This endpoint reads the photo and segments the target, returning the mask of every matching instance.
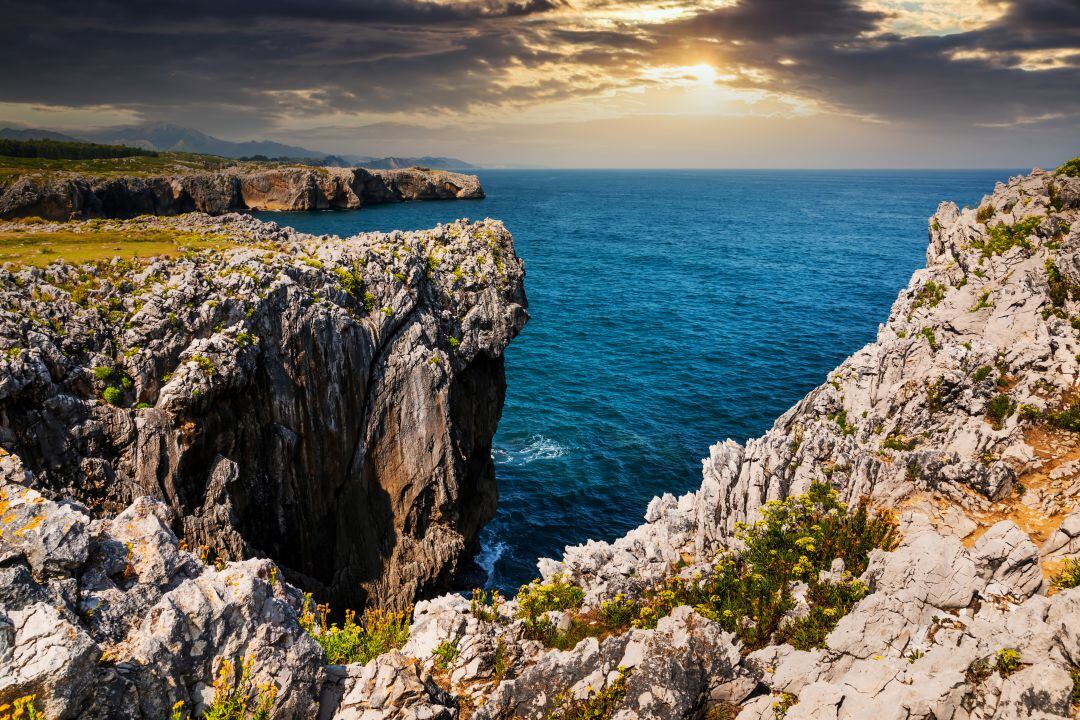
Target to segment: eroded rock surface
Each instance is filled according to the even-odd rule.
[[[1038,172],[1000,184],[976,211],[943,204],[931,221],[927,265],[901,294],[875,342],[858,352],[758,439],[743,447],[729,440],[711,448],[699,492],[653,499],[642,525],[613,543],[590,542],[538,563],[542,576],[573,581],[585,599],[577,619],[591,617],[620,592],[630,598],[673,577],[708,572],[720,552],[739,553],[735,523],[757,520],[763,505],[827,482],[848,502],[864,497],[895,514],[901,542],[891,550],[873,550],[860,577],[866,592],[819,642],[800,649],[775,640],[750,648],[702,614],[707,608],[675,607],[650,628],[596,632],[565,649],[546,648],[526,625],[519,599],[483,606],[453,594],[417,603],[407,643],[363,666],[321,667],[293,634],[296,591],[285,585],[273,591],[283,615],[257,614],[299,649],[267,652],[255,671],[277,679],[282,656],[296,664],[285,681],[278,717],[294,717],[309,697],[320,719],[604,717],[610,720],[732,718],[743,720],[896,718],[906,720],[1075,717],[1080,668],[1080,588],[1052,588],[1049,568],[1079,554],[1080,432],[1070,413],[1078,368],[1080,289],[1080,180]],[[52,683],[34,668],[69,665],[94,678],[94,654],[116,648],[167,663],[154,644],[175,627],[166,621],[132,623],[123,601],[102,577],[119,573],[118,558],[105,570],[89,571],[107,544],[114,559],[136,537],[152,538],[132,562],[131,607],[161,606],[187,587],[204,587],[221,575],[238,574],[239,599],[257,596],[260,561],[230,563],[220,571],[205,568],[171,541],[163,505],[139,499],[112,522],[95,520],[81,507],[43,500],[43,521],[16,539],[4,530],[0,564],[11,579],[0,597],[0,658],[17,657],[15,689],[37,691],[57,708],[103,702],[101,693],[133,692],[115,681]],[[47,654],[37,632],[11,630],[50,606],[73,628],[62,657]],[[244,614],[208,645],[207,655],[238,653],[258,622]],[[72,597],[106,597],[122,612],[103,610],[89,621],[68,611]],[[10,456],[0,466],[20,488],[35,480]],[[121,674],[117,675],[154,698],[165,692],[152,681]],[[550,610],[543,617],[553,628],[570,628],[572,611]],[[182,665],[183,686],[192,685],[205,666]],[[228,489],[233,469],[215,467],[215,483]],[[833,561],[822,574],[843,577],[845,563]],[[32,509],[20,509],[19,528],[32,523]],[[207,516],[228,506],[214,500]]]
[[[236,241],[233,248],[135,264],[123,262],[79,268],[59,263],[40,269],[0,270],[0,447],[22,460],[32,486],[55,498],[77,499],[107,517],[146,494],[163,500],[176,512],[172,527],[194,549],[204,545],[211,558],[273,557],[295,581],[344,607],[402,606],[445,586],[495,508],[497,493],[490,450],[505,392],[502,352],[526,321],[523,269],[500,222],[457,223],[422,232],[315,238],[241,216],[187,216],[150,222],[223,230]],[[34,565],[70,565],[73,549],[58,541],[59,550],[31,560]]]
[[[359,168],[283,167],[255,170],[241,168],[153,177],[96,177],[67,173],[33,173],[0,182],[0,218],[37,217],[59,220],[74,218],[126,218],[141,215],[171,215],[189,212],[203,212],[216,215],[241,210],[296,210],[355,209],[372,204],[418,200],[483,198],[484,193],[476,176],[444,171],[413,169],[388,170]]]

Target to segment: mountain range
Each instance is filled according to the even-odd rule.
[[[335,155],[312,149],[270,141],[231,141],[218,138],[194,129],[163,122],[148,122],[138,124],[110,127],[72,135],[45,129],[29,128],[0,128],[0,139],[26,140],[31,139],[49,139],[61,141],[86,141],[107,144],[123,145],[151,150],[208,154],[231,158],[262,157],[316,160],[321,164],[336,166],[362,165],[369,168],[390,169],[419,166],[435,169],[470,169],[476,166],[456,158],[436,156],[404,157],[382,157],[362,155]]]

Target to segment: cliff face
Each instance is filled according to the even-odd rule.
[[[193,549],[202,545],[225,560],[269,554],[296,580],[345,607],[406,605],[419,595],[447,585],[463,554],[494,511],[497,496],[490,450],[505,391],[502,351],[526,321],[522,266],[501,223],[453,224],[432,231],[319,240],[236,215],[218,221],[187,215],[173,226],[219,228],[242,240],[232,249],[133,266],[121,262],[87,270],[64,265],[0,273],[0,335],[8,351],[0,364],[0,446],[21,459],[37,487],[53,496],[77,499],[108,516],[144,494],[165,500],[178,516],[175,528]]]
[[[874,718],[964,720],[1076,717],[1080,677],[1080,587],[1050,584],[1066,557],[1080,561],[1080,406],[1074,398],[1080,367],[1080,178],[1037,172],[1000,185],[974,211],[943,203],[931,221],[927,265],[900,294],[876,340],[851,357],[760,437],[743,447],[729,440],[712,447],[698,492],[653,499],[642,525],[613,543],[591,541],[538,564],[545,582],[504,603],[449,595],[417,603],[407,643],[366,663],[329,667],[296,625],[297,592],[274,578],[269,561],[230,563],[220,570],[196,562],[165,528],[166,507],[140,498],[113,521],[93,520],[82,508],[40,498],[27,487],[19,457],[0,458],[4,519],[0,529],[0,643],[0,673],[16,678],[0,688],[0,699],[35,691],[59,717],[100,717],[108,699],[138,693],[141,717],[155,717],[176,698],[193,700],[219,658],[254,652],[256,676],[279,687],[274,717],[346,720],[556,718],[802,720]],[[738,522],[782,536],[801,521],[777,508],[809,508],[817,501],[789,499],[824,484],[847,502],[866,497],[894,518],[899,541],[879,544],[849,567],[821,525],[790,541],[791,566],[820,551],[823,568],[776,586],[754,573],[714,586],[696,584],[729,572],[754,552]],[[785,597],[776,631],[759,637],[772,597]],[[785,623],[820,623],[821,635],[784,634]],[[838,506],[810,517],[835,531]],[[853,593],[831,606],[817,595]],[[870,533],[856,523],[854,542]],[[741,591],[732,604],[719,594]]]
[[[189,212],[203,212],[215,215],[240,210],[294,210],[355,209],[370,204],[402,201],[485,197],[476,176],[448,172],[412,169],[398,170],[371,170],[359,168],[284,167],[258,170],[237,169],[152,177],[86,177],[69,173],[27,174],[0,184],[0,218],[37,217],[58,220],[73,218],[126,218],[141,215],[171,215]]]

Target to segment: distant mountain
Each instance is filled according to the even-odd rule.
[[[18,129],[5,127],[0,130],[0,139],[17,140],[22,140],[43,139],[70,142],[78,142],[80,139],[61,133],[52,131],[37,129]]]
[[[209,154],[233,158],[261,155],[266,157],[311,158],[323,158],[327,153],[270,141],[257,141],[235,142],[220,139],[193,129],[162,122],[149,122],[140,124],[109,128],[80,134],[83,138],[96,142],[111,144],[119,144],[158,150]]]
[[[369,156],[345,155],[345,159],[362,166],[375,169],[394,169],[414,167],[425,167],[433,169],[448,170],[476,169],[477,166],[456,158],[436,156],[402,157],[396,157],[392,156],[379,158]]]
[[[358,165],[379,169],[398,169],[418,166],[441,170],[455,170],[474,169],[476,166],[456,158],[433,156],[407,157],[377,157],[365,155],[332,155],[325,152],[271,141],[250,141],[238,142],[223,140],[194,129],[163,122],[148,122],[138,124],[113,127],[79,133],[75,136],[48,130],[4,128],[0,132],[0,138],[17,140],[46,139],[69,141],[87,141],[105,144],[130,146],[151,150],[185,152],[207,154],[230,158],[287,159],[303,159],[329,166],[349,166]]]

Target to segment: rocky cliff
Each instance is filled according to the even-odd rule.
[[[126,218],[141,215],[171,215],[189,212],[219,214],[241,210],[297,210],[356,209],[366,205],[402,201],[485,197],[476,176],[440,171],[414,169],[392,170],[370,170],[362,168],[329,168],[295,167],[252,168],[239,167],[227,170],[160,176],[86,176],[63,172],[33,173],[0,179],[0,218],[37,217],[59,220],[74,218]]]
[[[40,499],[22,480],[15,458],[7,458],[1,571],[7,574],[1,660],[14,680],[0,686],[0,699],[33,692],[58,713],[98,712],[122,696],[146,718],[176,698],[197,702],[220,658],[256,657],[254,674],[277,689],[276,717],[371,718],[700,719],[891,718],[895,719],[1076,718],[1080,693],[1080,409],[1075,399],[1080,341],[1080,178],[1037,171],[999,185],[975,210],[944,203],[930,221],[927,265],[900,294],[876,341],[852,356],[760,438],[742,446],[728,440],[711,448],[697,493],[653,499],[643,525],[613,543],[593,542],[567,549],[561,560],[540,560],[541,579],[510,599],[449,595],[417,604],[407,640],[361,665],[328,666],[296,624],[301,601],[264,560],[208,568],[175,546],[162,506],[140,498],[113,521],[95,520],[81,507]],[[151,607],[133,622],[130,613],[81,612],[77,597],[94,607]]]
[[[499,222],[458,223],[423,232],[362,235],[345,239],[307,236],[235,214],[218,220],[200,216],[113,223],[135,237],[145,228],[219,232],[234,241],[231,248],[136,263],[121,261],[76,267],[58,261],[44,268],[0,269],[0,415],[0,448],[21,460],[32,486],[52,497],[77,500],[107,518],[144,494],[164,500],[176,514],[172,528],[189,544],[223,560],[269,555],[296,581],[343,606],[405,605],[421,594],[444,587],[494,509],[497,496],[490,449],[505,394],[502,352],[526,320],[523,273],[509,235]]]

